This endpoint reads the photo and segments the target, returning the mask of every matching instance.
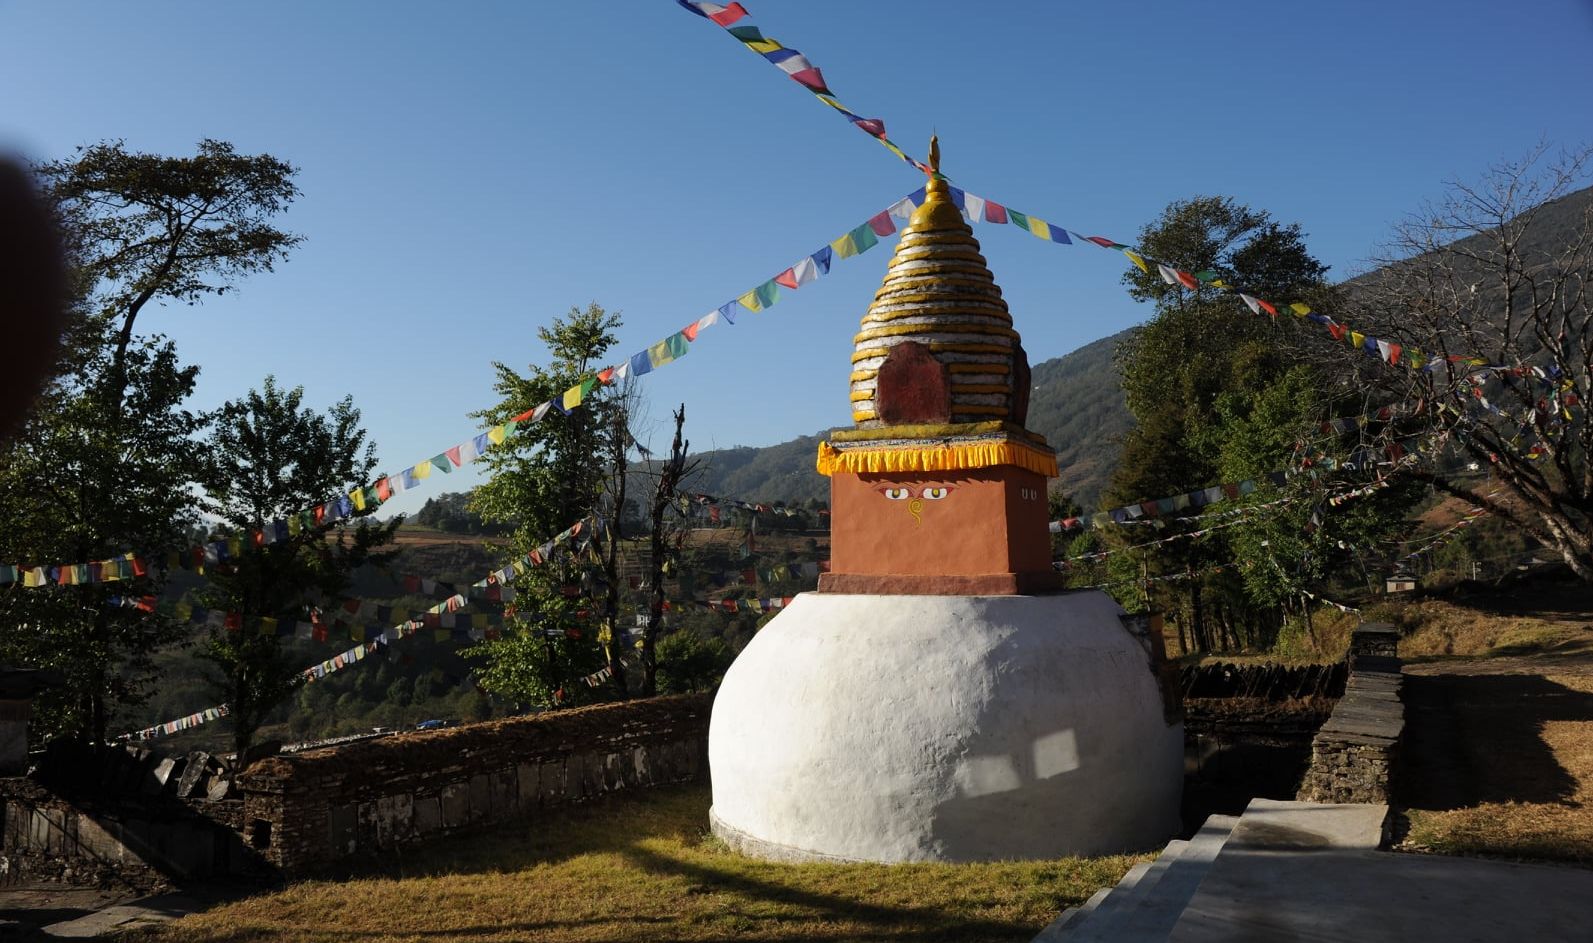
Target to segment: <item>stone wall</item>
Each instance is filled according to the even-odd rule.
[[[1404,709],[1400,698],[1403,676],[1397,652],[1398,632],[1390,625],[1375,623],[1358,628],[1351,639],[1349,676],[1344,694],[1312,742],[1312,760],[1296,798],[1305,801],[1345,803],[1388,803],[1390,777],[1404,729]]]
[[[362,742],[334,748],[268,758],[252,765],[238,780],[244,795],[243,830],[247,844],[283,873],[292,876],[441,835],[533,818],[542,811],[621,790],[695,781],[707,777],[706,746],[711,697],[690,695],[609,704]]]
[[[192,803],[138,794],[119,797],[99,795],[68,798],[28,777],[0,778],[0,801],[3,805],[3,850],[0,854],[0,874],[7,880],[52,881],[103,886],[118,884],[146,891],[173,884],[225,875],[262,874],[266,869],[225,820],[242,818],[242,800],[206,803],[202,810]]]
[[[1337,698],[1342,695],[1348,674],[1347,663],[1296,665],[1284,665],[1271,663],[1245,664],[1226,662],[1207,662],[1182,666],[1179,674],[1179,686],[1184,701],[1207,699],[1254,699],[1261,702],[1274,703],[1297,699]]]

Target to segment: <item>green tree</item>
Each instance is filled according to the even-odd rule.
[[[711,691],[717,688],[734,657],[729,647],[720,638],[705,636],[688,628],[682,628],[663,636],[657,644],[657,693],[674,694]]]
[[[72,318],[59,371],[0,458],[0,555],[41,565],[93,562],[131,551],[161,563],[166,552],[182,545],[195,516],[191,488],[198,469],[193,439],[204,423],[184,405],[193,388],[198,368],[181,365],[172,342],[157,334],[139,334],[137,320],[151,302],[196,304],[206,296],[229,291],[240,276],[273,268],[300,239],[271,225],[297,194],[291,166],[269,155],[240,156],[229,144],[205,140],[191,158],[130,152],[118,141],[82,148],[73,160],[39,164],[34,169],[59,222],[72,270]],[[68,682],[40,703],[37,729],[103,742],[112,711],[140,704],[149,690],[152,651],[181,636],[182,629],[163,616],[112,604],[113,598],[154,594],[164,585],[160,569],[153,567],[131,581],[48,588],[7,594],[0,604],[4,657],[15,663],[60,669]]]
[[[1297,298],[1323,294],[1326,268],[1307,253],[1299,226],[1278,224],[1268,214],[1220,197],[1199,197],[1170,204],[1160,218],[1141,230],[1139,245],[1144,253],[1202,278],[1194,289],[1168,284],[1158,273],[1132,268],[1123,277],[1133,297],[1156,303],[1156,314],[1124,342],[1117,352],[1127,404],[1136,421],[1124,442],[1122,459],[1103,500],[1108,508],[1186,492],[1221,482],[1221,463],[1206,434],[1219,419],[1216,402],[1223,393],[1263,389],[1283,375],[1291,364],[1277,344],[1277,328],[1245,310],[1223,286],[1237,286],[1265,298]],[[1230,558],[1220,539],[1177,540],[1161,545],[1146,563],[1145,576],[1175,577],[1189,599],[1191,643],[1200,648],[1218,648],[1224,641],[1208,618],[1203,571]],[[1116,539],[1119,545],[1151,539],[1148,529],[1134,528]],[[1172,536],[1196,525],[1171,525],[1154,536]]]
[[[206,446],[205,509],[232,529],[253,533],[278,520],[304,520],[295,532],[275,532],[272,540],[216,568],[198,598],[208,607],[242,614],[242,630],[214,630],[200,653],[220,670],[219,692],[228,702],[236,752],[246,751],[264,718],[302,683],[301,658],[285,648],[275,626],[291,627],[306,616],[309,605],[339,598],[349,587],[352,570],[365,562],[386,560],[379,548],[390,542],[401,517],[379,525],[366,520],[377,508],[349,496],[368,484],[377,462],[350,397],[321,414],[302,405],[303,387],[283,391],[267,376],[262,388],[221,406]],[[318,521],[299,512],[329,500],[337,510]]]
[[[583,383],[589,388],[581,405],[565,414],[559,408],[483,456],[490,478],[472,493],[469,507],[486,521],[514,527],[503,550],[505,559],[519,559],[576,522],[594,517],[602,507],[613,465],[615,429],[623,420],[624,403],[616,388],[600,385],[595,377],[621,323],[619,316],[594,303],[575,309],[537,332],[550,353],[547,365],[531,365],[524,375],[504,363],[495,363],[498,404],[473,416],[488,423],[505,423]],[[578,702],[598,696],[596,689],[571,683],[610,661],[589,622],[575,615],[592,604],[580,598],[593,588],[586,565],[564,552],[542,565],[529,568],[516,579],[515,619],[504,638],[486,641],[461,652],[480,663],[477,678],[484,689],[519,703],[542,705]],[[610,689],[624,690],[621,675]]]

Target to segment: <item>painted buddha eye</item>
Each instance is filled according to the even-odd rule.
[[[887,487],[879,490],[887,499],[900,501],[909,499],[912,496],[910,488],[895,488]]]
[[[953,488],[947,487],[928,487],[923,490],[922,497],[928,500],[940,500],[945,498]]]

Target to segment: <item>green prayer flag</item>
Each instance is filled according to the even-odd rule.
[[[650,364],[655,367],[666,364],[686,355],[690,343],[681,332],[677,333],[649,347],[647,351]]]
[[[857,253],[861,253],[872,247],[878,243],[878,237],[867,222],[852,230],[849,234],[855,245]]]
[[[446,474],[451,472],[452,468],[452,464],[445,453],[439,453],[431,458],[430,462],[434,468]]]
[[[780,294],[780,288],[774,281],[770,280],[757,287],[754,291],[757,297],[764,308],[768,308],[777,302]]]
[[[1027,217],[1024,213],[1008,208],[1007,213],[1011,223],[1021,229],[1029,230],[1029,222]]]

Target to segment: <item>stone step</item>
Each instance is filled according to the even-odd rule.
[[[1034,938],[1034,943],[1055,943],[1068,938],[1063,935],[1067,928],[1079,925],[1111,892],[1112,888],[1100,888],[1086,902],[1075,908],[1071,908],[1065,911]]]
[[[1122,919],[1122,915],[1132,911],[1161,878],[1171,864],[1188,845],[1187,841],[1173,840],[1155,860],[1136,865],[1089,916],[1088,926],[1082,926],[1082,921],[1073,925],[1067,937],[1070,942],[1077,941],[1114,938],[1112,930]]]
[[[1141,900],[1152,893],[1173,862],[1177,860],[1189,843],[1187,840],[1175,839],[1169,843],[1136,887],[1136,897]]]
[[[1153,861],[1145,861],[1134,865],[1094,910],[1089,917],[1089,924],[1094,925],[1108,919],[1111,914],[1123,908],[1133,898],[1138,885],[1151,868]],[[1076,939],[1079,931],[1075,929],[1074,935]]]
[[[1166,866],[1152,883],[1128,906],[1116,912],[1111,919],[1086,925],[1081,932],[1068,936],[1068,943],[1145,943],[1165,940],[1225,845],[1239,821],[1238,816],[1214,815],[1207,819],[1195,836],[1171,855]]]

